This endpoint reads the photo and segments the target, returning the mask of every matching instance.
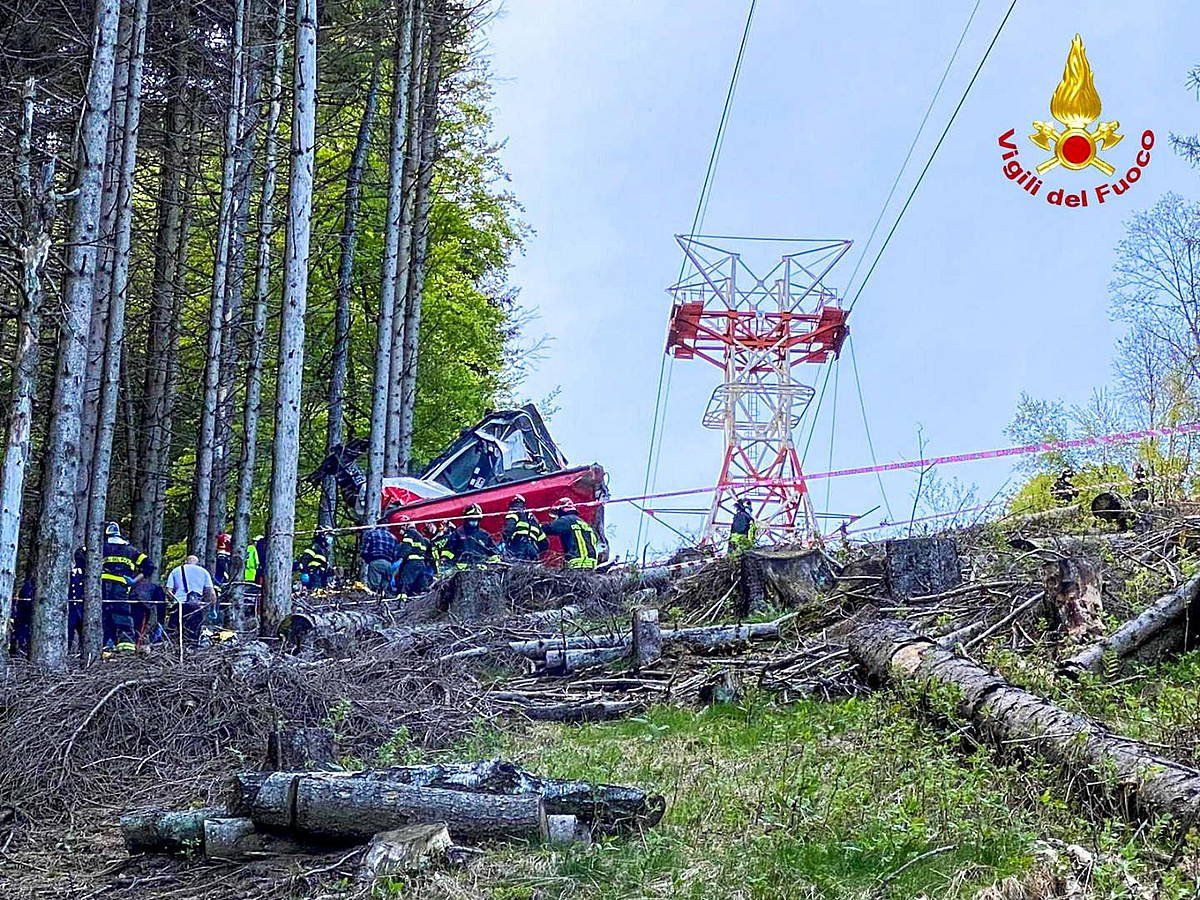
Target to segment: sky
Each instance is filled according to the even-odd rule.
[[[1172,152],[1167,135],[1200,131],[1200,103],[1184,81],[1200,60],[1200,5],[1192,2],[1019,2],[857,304],[850,325],[870,434],[880,462],[941,454],[1000,447],[1021,392],[1078,404],[1111,379],[1113,347],[1122,330],[1110,317],[1108,282],[1125,221],[1169,191],[1200,198],[1200,176]],[[601,462],[615,497],[642,493],[670,302],[666,289],[678,276],[682,255],[673,238],[691,226],[749,3],[739,0],[509,0],[489,28],[487,52],[495,75],[494,115],[503,160],[533,232],[510,277],[534,318],[525,339],[549,338],[537,368],[521,390],[535,402],[558,390],[551,429],[572,463]],[[971,11],[975,0],[824,2],[813,0],[759,0],[703,226],[704,233],[850,239],[856,243],[828,283],[843,290]],[[1021,163],[1034,165],[1047,155],[1027,141],[1033,119],[1049,120],[1049,102],[1076,32],[1083,36],[1106,120],[1119,119],[1125,141],[1104,153],[1122,173],[1134,160],[1142,131],[1153,129],[1156,143],[1140,180],[1122,196],[1086,209],[1053,206],[1004,178],[998,136],[1015,128]],[[699,422],[721,372],[698,360],[672,362],[656,490],[711,486],[719,471],[722,441]],[[1008,0],[982,0],[863,268],[869,265],[1008,8]],[[809,472],[871,463],[849,354],[842,353],[805,465]],[[878,481],[867,475],[813,485],[817,510],[857,515],[882,503]],[[983,500],[1016,482],[1007,462],[948,466],[940,474],[976,484]],[[616,552],[629,553],[637,537],[639,512],[622,503],[607,510],[608,536]],[[909,518],[916,478],[912,472],[886,475],[883,487],[896,518]],[[1107,179],[1093,168],[1077,174],[1060,169],[1046,174],[1044,188],[1093,188]],[[651,553],[679,545],[680,538],[652,521],[641,536]],[[669,519],[685,532],[699,528],[695,516]],[[749,265],[769,270],[775,259],[765,258]]]

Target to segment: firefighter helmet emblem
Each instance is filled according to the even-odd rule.
[[[1094,85],[1092,69],[1088,61],[1081,36],[1077,34],[1071,44],[1062,79],[1051,98],[1050,109],[1052,116],[1066,128],[1060,131],[1048,122],[1033,121],[1035,132],[1029,136],[1033,143],[1044,150],[1051,151],[1055,154],[1035,168],[1040,175],[1058,164],[1070,170],[1081,170],[1093,165],[1111,177],[1115,168],[1099,157],[1098,151],[1110,149],[1122,140],[1118,121],[1101,122],[1090,132],[1087,127],[1101,115],[1101,99]]]

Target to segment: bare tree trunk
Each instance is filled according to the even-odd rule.
[[[422,93],[418,175],[416,183],[412,238],[411,263],[408,274],[404,321],[401,384],[401,406],[398,439],[398,470],[407,474],[411,458],[420,340],[420,327],[427,260],[429,213],[432,199],[431,188],[437,154],[436,133],[442,52],[448,31],[445,0],[436,0],[430,15],[429,57],[425,69],[425,80]]]
[[[221,332],[223,324],[231,242],[234,216],[234,173],[243,93],[241,88],[244,47],[245,0],[234,0],[234,18],[230,59],[231,80],[225,134],[216,245],[208,326],[206,360],[204,373],[201,415],[197,445],[191,533],[191,549],[207,567],[212,565],[216,550],[207,543],[218,410],[218,391],[221,362]]]
[[[86,534],[88,590],[100,596],[100,572],[103,560],[103,538],[117,410],[124,337],[133,208],[133,178],[137,155],[147,6],[148,0],[135,0],[128,57],[127,96],[124,105],[125,121],[121,130],[123,138],[117,175],[117,205],[109,293],[109,307],[96,435],[93,454]],[[85,660],[93,658],[99,653],[101,630],[100,604],[93,604],[85,617],[83,651]]]
[[[331,371],[328,393],[327,453],[345,440],[344,425],[344,395],[348,369],[350,326],[350,304],[362,183],[377,105],[381,59],[378,52],[375,57],[364,107],[347,175],[335,310],[335,329]],[[318,520],[320,527],[331,528],[335,527],[337,490],[336,479],[331,476],[322,483]]]
[[[317,46],[316,0],[298,0],[295,13],[294,68],[289,195],[286,235],[284,291],[281,314],[270,508],[270,531],[261,630],[270,634],[292,609],[291,572],[299,448],[299,426],[302,385],[315,153],[315,121]]]
[[[122,0],[118,26],[116,54],[101,200],[99,243],[94,282],[86,368],[81,431],[81,457],[78,484],[78,500],[75,513],[76,544],[86,543],[87,519],[92,491],[91,483],[105,360],[118,208],[119,170],[123,151],[131,51],[133,40],[133,18],[130,7],[131,0]]]
[[[256,243],[256,267],[253,322],[247,370],[243,417],[243,451],[239,466],[237,495],[235,505],[231,559],[233,620],[236,627],[241,628],[243,587],[240,583],[245,569],[247,547],[249,543],[250,511],[257,460],[257,438],[261,399],[261,385],[271,266],[271,238],[274,227],[274,197],[276,188],[278,127],[280,118],[286,29],[286,0],[277,0],[273,33],[274,45],[270,81],[270,101],[267,118],[264,152],[264,165]]]
[[[23,92],[21,127],[17,151],[17,204],[21,219],[20,247],[22,278],[5,453],[0,488],[0,622],[7,623],[11,614],[11,602],[15,585],[25,479],[30,455],[34,395],[36,391],[40,359],[39,342],[43,296],[42,276],[49,253],[55,206],[51,188],[55,167],[54,156],[49,156],[35,185],[32,173],[32,141],[35,81],[30,77]],[[6,664],[8,649],[7,640],[0,640],[0,669]]]
[[[403,354],[406,304],[411,257],[417,181],[420,164],[420,145],[421,99],[424,82],[423,72],[428,50],[429,29],[425,11],[425,0],[414,0],[414,9],[410,27],[412,48],[408,78],[407,115],[405,127],[405,151],[402,186],[403,200],[400,217],[396,278],[394,284],[394,313],[389,360],[388,399],[384,471],[387,476],[402,475],[399,462],[402,407]]]
[[[180,255],[187,216],[185,187],[185,170],[188,166],[190,138],[187,92],[189,55],[185,49],[169,56],[168,99],[164,115],[165,135],[157,211],[158,217],[154,252],[155,264],[151,291],[145,376],[143,381],[137,455],[140,463],[133,491],[133,539],[157,560],[152,536],[160,487],[165,491],[169,418],[166,398],[173,332],[177,331],[179,283],[183,273]],[[186,20],[170,32],[171,44],[181,44],[186,31]]]
[[[415,0],[400,0],[396,37],[395,67],[392,98],[387,215],[385,233],[372,399],[367,482],[364,522],[371,525],[377,521],[381,505],[382,481],[386,466],[386,440],[390,391],[390,380],[399,238],[402,205],[404,144],[408,118],[409,75],[412,50],[411,39]]]
[[[67,591],[74,548],[74,506],[79,464],[80,419],[82,408],[82,375],[86,364],[88,328],[92,303],[105,148],[111,101],[119,0],[99,0],[96,10],[94,50],[77,150],[78,193],[72,215],[65,282],[64,299],[52,409],[45,450],[45,472],[43,482],[43,507],[38,530],[38,543],[41,562],[38,569],[32,639],[32,659],[38,666],[50,669],[64,669],[67,661]]]
[[[249,226],[250,200],[254,179],[254,159],[258,130],[262,117],[258,102],[262,79],[262,63],[265,46],[254,41],[253,10],[252,6],[247,20],[245,44],[251,48],[245,60],[246,71],[243,80],[243,124],[235,169],[234,228],[230,249],[225,308],[222,329],[217,401],[217,417],[210,508],[205,544],[215,551],[216,536],[228,522],[227,503],[234,411],[234,392],[245,345],[243,330],[245,287],[245,251]]]

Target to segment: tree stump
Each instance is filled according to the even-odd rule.
[[[895,600],[902,601],[918,596],[939,594],[961,584],[961,574],[956,542],[949,538],[922,537],[890,540],[885,542],[885,566],[887,582],[891,595]]]
[[[634,666],[638,669],[651,665],[662,656],[663,636],[659,624],[659,609],[642,607],[634,610],[632,616],[632,638]]]
[[[1103,633],[1103,612],[1102,579],[1098,569],[1092,562],[1078,558],[1064,558],[1044,566],[1043,572],[1045,583],[1045,609],[1052,626],[1061,629],[1067,638],[1074,641],[1097,637]]]
[[[359,881],[373,881],[378,878],[419,871],[430,866],[439,859],[454,845],[445,822],[409,826],[376,834],[372,839],[362,862],[359,874]]]
[[[333,732],[329,728],[280,726],[269,734],[267,752],[267,767],[275,771],[306,771],[336,768],[336,752]]]

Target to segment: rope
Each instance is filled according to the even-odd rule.
[[[744,27],[717,129],[689,234],[695,234],[701,229],[710,196],[736,89],[755,12],[757,0],[750,0]],[[650,493],[657,484],[658,465],[661,461],[661,446],[665,430],[666,409],[669,398],[675,357],[669,357],[664,353],[659,375],[655,408],[643,485],[643,493]],[[638,517],[638,528],[635,546],[641,546],[645,516]],[[676,280],[681,282],[686,268],[686,258],[681,263],[680,271]],[[666,389],[664,394],[664,374]]]
[[[854,296],[847,310],[847,315],[852,312],[858,300],[870,279],[878,263],[889,244],[943,143],[1000,36],[1018,1],[1012,0],[1007,10],[940,136],[891,228]]]
[[[1070,449],[1127,443],[1176,435],[1200,433],[1200,420],[1174,426],[1123,432],[1112,432],[1082,438],[1044,442],[934,457],[898,461],[875,465],[831,470],[807,474],[801,479],[730,480],[722,484],[621,497],[577,502],[576,507],[594,507],[624,503],[639,504],[647,500],[680,497],[701,494],[710,494],[718,488],[797,487],[812,481],[975,461],[1054,452]],[[293,535],[350,533],[388,526],[364,525],[330,529],[293,530]],[[403,524],[446,523],[462,521],[462,512],[451,516],[414,518]],[[554,506],[527,507],[527,512],[549,512]],[[485,518],[499,513],[484,513]]]
[[[873,443],[869,420],[865,406],[865,401],[854,349],[852,334],[848,339],[852,368],[855,381],[860,408],[862,415],[867,445],[872,465],[878,465],[877,455]],[[882,474],[877,472],[876,477],[885,508],[890,518],[894,518],[883,482]]]
[[[874,238],[919,140],[926,126],[968,32],[979,8],[981,0],[977,0],[945,67],[916,132],[892,183],[891,187],[867,238],[854,268],[847,282],[846,290],[847,294],[865,259],[868,250]]]

